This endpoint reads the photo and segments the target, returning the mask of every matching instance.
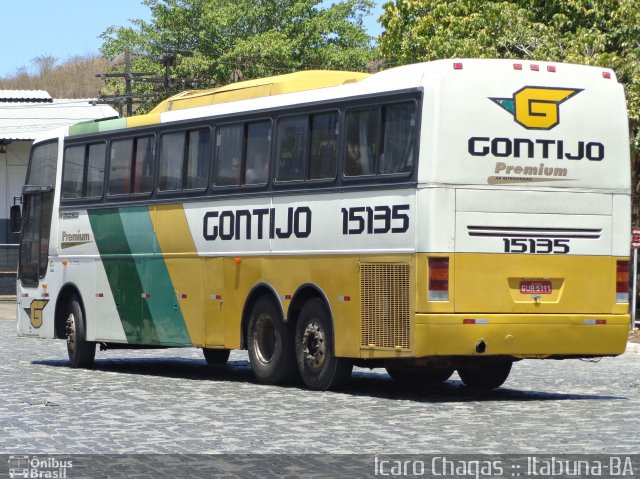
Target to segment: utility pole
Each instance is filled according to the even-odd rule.
[[[181,84],[184,86],[189,85],[196,87],[208,85],[201,79],[193,79],[171,78],[171,68],[177,67],[177,54],[173,52],[164,54],[159,61],[164,68],[162,76],[155,72],[132,72],[130,48],[126,47],[124,57],[124,73],[110,73],[96,74],[96,76],[103,79],[115,78],[124,80],[125,84],[125,91],[123,96],[117,89],[115,95],[100,95],[97,103],[105,103],[117,106],[121,117],[122,115],[122,104],[126,105],[126,117],[133,116],[133,104],[147,104],[151,102],[157,103],[161,98],[171,96],[174,85]],[[133,82],[144,83],[162,84],[164,92],[156,91],[152,93],[142,94],[137,94],[133,93]]]

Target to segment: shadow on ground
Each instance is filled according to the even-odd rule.
[[[607,395],[566,393],[512,389],[504,387],[491,391],[476,391],[468,388],[459,380],[451,379],[441,384],[429,385],[414,385],[397,384],[385,373],[356,369],[349,384],[336,393],[342,394],[433,403],[475,401],[542,401],[575,400],[605,401],[618,400],[628,400],[624,397]],[[231,361],[226,366],[208,367],[204,360],[176,357],[174,358],[124,358],[96,360],[93,371],[102,372],[111,372],[199,381],[204,380],[211,381],[257,383],[252,373],[249,362],[245,360]],[[70,367],[67,360],[45,360],[32,361],[34,365],[50,367]],[[299,388],[303,385],[299,382],[292,385],[280,386],[284,389]]]

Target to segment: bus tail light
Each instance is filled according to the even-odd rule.
[[[428,262],[429,272],[428,301],[449,301],[449,258],[429,258]]]
[[[616,302],[621,303],[625,303],[629,301],[629,261],[617,261],[616,280]]]

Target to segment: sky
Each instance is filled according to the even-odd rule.
[[[99,35],[112,25],[130,26],[130,19],[150,20],[150,10],[138,0],[65,0],[61,1],[45,0],[3,0],[2,5],[2,27],[0,31],[0,77],[5,77],[14,73],[21,67],[32,68],[32,59],[41,56],[54,56],[60,63],[73,56],[85,56],[99,53],[100,42]],[[370,35],[377,36],[382,30],[377,21],[382,12],[382,0],[377,0],[373,14],[366,19],[365,25]],[[323,0],[328,5],[334,2],[330,0]]]

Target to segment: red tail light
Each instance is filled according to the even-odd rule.
[[[428,264],[429,268],[429,278],[428,301],[449,301],[449,258],[429,258]]]
[[[617,261],[616,278],[616,302],[620,303],[624,303],[628,302],[629,298],[629,261]]]

